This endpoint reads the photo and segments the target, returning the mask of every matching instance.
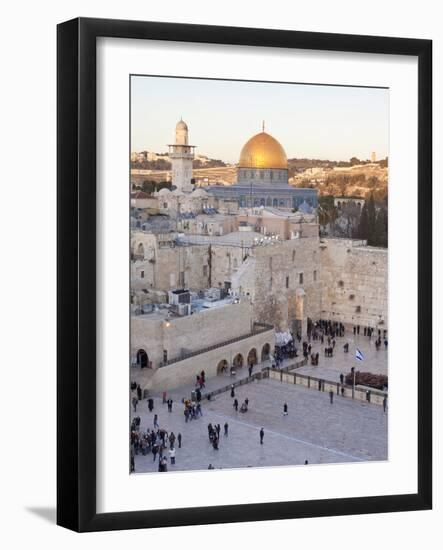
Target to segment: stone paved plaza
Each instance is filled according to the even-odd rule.
[[[257,467],[304,464],[306,459],[311,464],[387,459],[387,416],[380,406],[351,400],[334,395],[334,402],[330,405],[328,393],[267,379],[249,383],[236,388],[236,396],[240,404],[249,397],[249,409],[247,413],[236,412],[232,405],[233,400],[228,391],[218,395],[212,400],[202,402],[203,417],[186,423],[181,402],[176,397],[180,391],[174,392],[173,412],[169,414],[160,397],[154,397],[154,411],[149,414],[146,399],[139,403],[135,415],[141,416],[141,431],[153,427],[153,415],[158,414],[160,428],[182,434],[182,448],[176,447],[176,465],[171,465],[168,460],[168,471],[207,469],[210,463],[216,468]],[[158,459],[153,463],[153,455],[149,453],[145,456],[135,455],[135,473],[158,471]],[[213,449],[208,439],[207,424],[221,424],[219,451]],[[260,446],[259,431],[262,426],[265,431],[264,444]],[[226,421],[229,425],[229,437],[223,436],[223,426]],[[289,416],[283,416],[283,402],[288,404]]]
[[[348,374],[353,366],[358,370],[364,372],[370,372],[376,374],[388,374],[388,351],[383,344],[379,350],[376,350],[375,343],[376,337],[370,338],[366,336],[360,335],[354,337],[350,330],[345,337],[336,338],[336,345],[334,351],[333,357],[325,357],[324,352],[327,343],[322,344],[318,341],[311,341],[313,353],[317,352],[320,354],[319,361],[319,366],[315,367],[308,365],[297,370],[297,372],[322,378],[335,382],[339,381],[340,373]],[[364,355],[364,360],[360,362],[355,359],[355,350],[356,346]],[[349,343],[349,352],[344,354],[343,347],[344,343]]]

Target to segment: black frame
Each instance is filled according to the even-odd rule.
[[[432,505],[432,176],[432,45],[431,40],[333,34],[184,24],[79,18],[57,25],[57,107],[58,255],[57,264],[58,276],[57,437],[57,524],[79,532],[296,518],[430,509]],[[367,53],[410,55],[418,58],[418,335],[418,490],[416,494],[237,505],[181,509],[96,514],[96,505],[96,256],[96,37],[108,37],[256,46]]]

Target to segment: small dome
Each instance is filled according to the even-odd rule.
[[[206,191],[200,188],[196,188],[192,193],[192,196],[197,197],[205,197],[208,195]]]
[[[263,131],[250,139],[243,147],[240,155],[239,168],[276,169],[287,169],[288,166],[286,154],[282,146],[275,138]]]
[[[158,192],[158,196],[163,196],[170,195],[171,193],[171,192],[168,188],[164,187]]]

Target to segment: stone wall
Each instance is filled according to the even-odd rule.
[[[197,374],[204,370],[208,379],[217,375],[217,368],[221,361],[226,361],[228,365],[232,364],[233,359],[239,352],[244,357],[245,365],[241,368],[246,369],[246,358],[251,350],[255,349],[260,362],[263,347],[267,344],[273,349],[274,342],[274,331],[271,330],[266,332],[254,335],[239,341],[229,344],[158,369],[153,374],[143,389],[150,389],[154,391],[170,390],[180,386],[193,383]],[[229,377],[226,382],[229,383]]]
[[[256,247],[251,251],[251,255],[236,275],[232,278],[234,291],[250,294],[253,304],[255,321],[274,324],[277,330],[282,331],[294,328],[294,322],[299,316],[297,312],[297,301],[303,293],[303,314],[300,321],[306,321],[306,317],[317,318],[321,310],[321,301],[322,279],[318,245],[318,237],[289,240],[261,247]]]
[[[158,367],[163,360],[163,353],[166,349],[168,360],[178,357],[185,353],[191,352],[223,342],[249,333],[253,325],[251,305],[249,301],[245,299],[239,303],[226,305],[207,310],[187,316],[168,319],[168,323],[156,313],[131,317],[131,353],[134,358],[139,349],[144,349],[154,368]]]
[[[320,245],[320,254],[323,277],[322,302],[322,317],[354,325],[388,328],[388,249],[377,248],[365,246],[364,241],[355,241],[344,239],[327,239]]]

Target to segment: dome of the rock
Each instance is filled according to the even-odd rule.
[[[276,169],[287,169],[287,159],[286,154],[282,146],[274,137],[263,131],[250,139],[243,147],[240,155],[239,168]]]

